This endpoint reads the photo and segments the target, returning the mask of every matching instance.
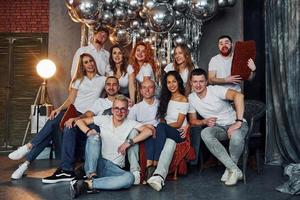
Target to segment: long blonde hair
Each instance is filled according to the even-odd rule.
[[[84,69],[83,58],[84,57],[88,57],[92,59],[95,65],[94,74],[96,74],[100,75],[99,71],[98,73],[97,65],[94,58],[93,57],[93,56],[87,53],[84,53],[80,55],[78,65],[76,69],[76,72],[73,77],[70,84],[70,89],[71,87],[71,86],[75,81],[80,80],[80,84],[83,80],[84,76],[88,75],[87,74],[86,70]]]

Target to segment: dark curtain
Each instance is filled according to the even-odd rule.
[[[279,164],[300,163],[300,77],[299,54],[299,48],[300,0],[266,0],[265,5],[265,30],[266,52],[266,84],[267,106],[267,125],[266,162],[270,164]]]

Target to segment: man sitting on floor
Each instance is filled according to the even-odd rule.
[[[188,98],[190,103],[189,118],[191,125],[195,125],[208,126],[201,131],[202,139],[211,153],[225,165],[226,169],[221,179],[227,185],[235,185],[238,180],[242,180],[243,176],[242,171],[238,168],[237,164],[244,147],[244,138],[248,130],[247,121],[243,118],[244,110],[244,96],[240,92],[220,86],[207,86],[207,74],[204,70],[199,68],[200,69],[195,69],[191,72],[190,81],[192,88],[194,92]],[[219,141],[229,139],[229,155],[224,147]],[[204,118],[201,120],[197,119],[196,112]],[[234,101],[234,106],[236,110],[235,111],[228,100]]]
[[[85,113],[77,118],[71,118],[65,122],[65,127],[63,133],[62,151],[62,155],[61,162],[58,169],[50,176],[42,179],[42,183],[55,183],[65,181],[70,181],[75,178],[74,167],[76,160],[84,155],[85,146],[87,137],[87,135],[83,132],[76,126],[73,125],[75,121],[81,118],[87,117],[91,117],[95,115],[102,115],[104,111],[107,112],[111,108],[116,95],[118,94],[119,88],[119,83],[117,78],[111,76],[106,79],[105,84],[105,89],[107,96],[106,98],[101,98],[97,99],[92,107]],[[92,124],[88,127],[93,128],[99,131],[97,126]],[[79,153],[82,156],[78,156]]]
[[[122,95],[117,95],[113,103],[112,112],[113,116],[99,116],[81,119],[75,122],[81,130],[89,136],[87,140],[85,156],[85,170],[89,179],[85,180],[77,180],[71,181],[70,189],[72,198],[75,198],[82,194],[86,193],[95,189],[112,190],[128,188],[134,183],[134,177],[132,173],[121,169],[125,164],[125,156],[127,148],[139,142],[144,140],[153,134],[152,130],[133,120],[127,119],[128,109],[128,101],[126,97]],[[132,129],[136,129],[141,133],[132,139],[128,139],[128,136]],[[99,133],[94,129],[90,129],[87,125],[91,124],[94,123],[101,129],[101,133]]]

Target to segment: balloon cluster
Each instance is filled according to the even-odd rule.
[[[134,45],[137,40],[149,41],[155,49],[161,65],[170,61],[171,50],[175,45],[185,43],[190,49],[194,57],[197,61],[197,54],[200,42],[202,24],[216,15],[218,9],[234,6],[236,0],[66,0],[66,5],[68,9],[68,14],[74,22],[85,23],[88,27],[99,26],[103,26],[109,28],[111,33],[110,38],[111,43],[126,46],[130,44]]]

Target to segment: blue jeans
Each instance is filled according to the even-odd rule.
[[[180,137],[180,132],[176,129],[172,127],[165,123],[160,123],[157,125],[156,132],[156,138],[151,137],[146,140],[145,141],[145,148],[146,156],[147,160],[153,160],[158,161],[161,153],[164,147],[166,139],[168,138],[176,142],[177,143],[183,142],[185,140],[184,139]]]
[[[59,125],[62,118],[65,112],[66,111],[61,111],[55,118],[51,120],[47,120],[46,124],[44,126],[35,136],[32,140],[31,142],[32,146],[32,148],[28,154],[26,156],[26,160],[30,162],[31,162],[47,147],[52,139],[54,134],[59,131]]]
[[[110,190],[115,190],[125,188],[129,188],[134,182],[134,177],[132,173],[124,170],[120,168],[120,167],[109,160],[102,158],[101,152],[102,144],[101,140],[100,135],[92,135],[94,136],[89,136],[87,140],[85,158],[86,158],[85,163],[85,170],[87,175],[92,173],[96,173],[99,178],[93,179],[93,188],[99,189]]]
[[[74,165],[77,159],[79,158],[83,158],[84,156],[86,141],[87,138],[85,133],[84,133],[76,126],[77,127],[69,128],[65,127],[63,133],[62,152],[62,156],[60,166],[63,170],[69,171],[73,171],[74,169]],[[94,129],[98,132],[100,132],[99,127],[94,124],[92,124],[88,125],[89,128]]]

